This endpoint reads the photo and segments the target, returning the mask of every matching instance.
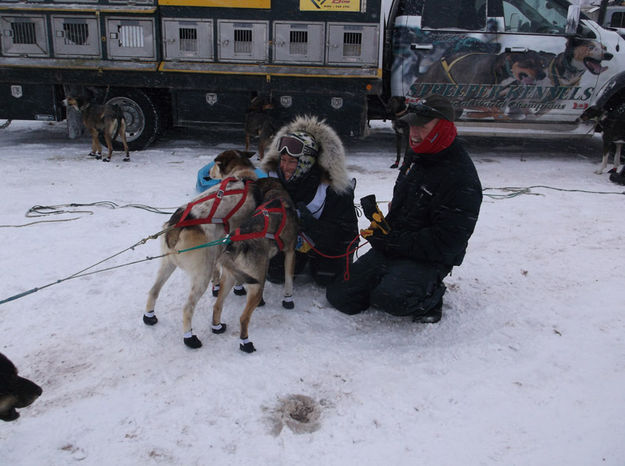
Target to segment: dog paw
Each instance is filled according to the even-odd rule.
[[[593,172],[596,173],[594,174],[600,175],[604,172],[601,170],[597,170]]]
[[[198,339],[196,335],[192,335],[191,337],[184,338],[183,340],[185,345],[191,348],[196,349],[201,347],[202,345],[201,341]]]
[[[252,342],[246,342],[245,344],[241,343],[240,346],[240,350],[247,353],[251,353],[255,351],[257,351],[256,350]]]
[[[96,160],[98,160],[102,159],[102,156],[100,154],[96,154],[95,156]]]
[[[158,321],[157,317],[155,315],[149,316],[144,315],[143,318],[143,320],[144,324],[149,325],[155,325]]]
[[[283,300],[282,303],[283,308],[288,309],[294,309],[295,306],[294,301],[290,300]]]
[[[243,296],[247,294],[246,290],[245,289],[242,285],[236,285],[238,286],[234,286],[233,291],[235,295],[239,296]]]
[[[129,162],[130,160],[130,158],[128,157],[126,157],[124,158],[123,159],[124,162]]]
[[[266,304],[263,297],[261,295],[261,299],[257,306],[257,307],[261,307],[265,305]]]
[[[213,326],[212,329],[212,333],[215,334],[221,334],[225,332],[227,328],[227,325],[223,323],[220,323],[219,326]]]
[[[112,160],[109,158],[102,158],[102,161],[105,162],[109,162]]]
[[[393,163],[390,167],[391,169],[395,169],[398,168],[399,165],[398,162]]]
[[[88,156],[93,157],[97,158],[96,159],[100,158],[99,154],[92,152],[91,151],[88,155]]]

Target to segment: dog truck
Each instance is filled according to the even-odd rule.
[[[266,96],[272,103],[271,115],[280,125],[300,114],[316,114],[326,119],[341,135],[366,136],[369,120],[393,118],[388,103],[391,96],[401,96],[411,103],[430,93],[444,94],[454,102],[461,134],[544,136],[592,135],[593,123],[577,121],[588,106],[613,107],[625,99],[624,41],[616,32],[601,27],[564,0],[299,0],[0,0],[0,119],[67,121],[70,137],[78,135],[76,119],[61,103],[67,93],[90,93],[97,101],[120,105],[127,121],[127,138],[132,151],[146,147],[170,126],[197,127],[243,124],[248,106],[254,96]]]

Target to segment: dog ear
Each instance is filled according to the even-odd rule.
[[[248,158],[248,159],[252,157],[257,152],[249,151],[236,151],[238,152],[240,156]]]

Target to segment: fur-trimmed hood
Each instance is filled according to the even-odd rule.
[[[277,172],[280,156],[277,146],[281,137],[288,133],[299,131],[304,131],[312,135],[316,140],[320,147],[317,163],[323,172],[322,180],[328,183],[332,189],[338,193],[345,193],[351,185],[346,168],[346,158],[344,148],[341,140],[337,134],[324,120],[320,120],[315,116],[299,116],[294,120],[281,128],[274,137],[261,163],[261,169],[267,173],[272,172]]]

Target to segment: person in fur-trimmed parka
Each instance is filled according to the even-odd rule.
[[[301,274],[307,264],[313,278],[318,285],[325,286],[345,270],[346,257],[330,258],[323,256],[341,256],[358,246],[358,226],[353,197],[354,183],[348,178],[343,144],[334,130],[322,120],[314,116],[300,116],[279,130],[272,141],[260,167],[270,176],[279,178],[295,203],[298,213],[301,231],[296,253],[295,274]],[[283,255],[278,253],[272,260],[269,267],[268,280],[281,283],[284,279]]]

